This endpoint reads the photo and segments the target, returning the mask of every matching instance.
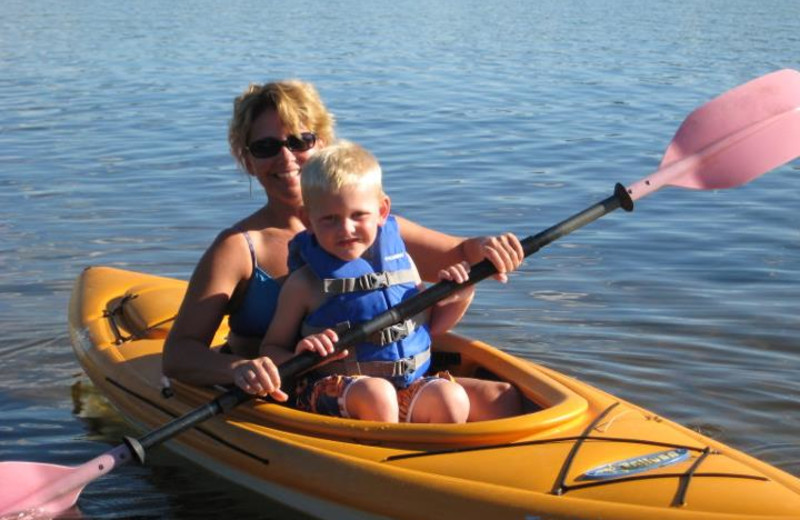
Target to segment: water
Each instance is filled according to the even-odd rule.
[[[632,183],[655,169],[675,130],[692,109],[736,85],[781,67],[800,69],[799,3],[787,0],[678,2],[590,1],[396,1],[389,5],[351,1],[288,4],[198,1],[190,3],[6,0],[0,18],[0,412],[0,459],[78,464],[105,450],[128,430],[88,384],[71,352],[66,327],[66,307],[73,280],[86,265],[107,265],[184,278],[218,231],[256,208],[264,200],[227,156],[226,131],[232,99],[250,82],[296,76],[314,82],[338,119],[339,135],[363,143],[381,159],[396,213],[453,234],[472,235],[511,230],[526,237],[610,195],[614,182]],[[565,372],[703,432],[800,476],[800,353],[800,218],[799,161],[741,188],[711,193],[665,189],[642,201],[632,214],[615,213],[553,244],[528,261],[507,287],[486,282],[459,331]],[[229,517],[280,518],[286,513],[161,452],[147,468],[128,467],[91,484],[82,495],[79,513],[88,518],[216,518],[224,511]]]

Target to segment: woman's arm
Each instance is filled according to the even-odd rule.
[[[524,257],[522,247],[516,236],[510,233],[496,236],[479,236],[471,238],[458,237],[442,233],[420,225],[401,217],[397,217],[400,232],[409,253],[415,260],[423,281],[437,282],[439,271],[449,266],[465,261],[472,265],[484,259],[490,260],[499,271],[495,278],[504,282],[507,278],[506,273],[513,271],[521,264]]]
[[[314,295],[307,269],[302,269],[289,276],[281,289],[275,313],[259,349],[259,357],[236,364],[233,370],[233,382],[249,393],[262,396],[269,395],[279,401],[286,401],[289,397],[281,388],[281,381],[278,366],[294,356],[294,348],[304,317],[308,314]]]
[[[422,279],[429,282],[434,282],[438,280],[438,272],[447,266],[452,265],[467,259],[461,244],[467,239],[446,234],[430,229],[398,216],[397,220],[401,236],[411,257],[414,259]]]
[[[241,237],[228,231],[220,234],[200,260],[190,280],[187,291],[172,328],[165,342],[163,357],[163,370],[166,376],[178,379],[186,383],[198,385],[227,384],[233,382],[233,372],[236,365],[245,360],[238,356],[220,354],[209,348],[216,332],[227,310],[231,297],[239,283],[250,276],[249,256],[242,252]]]

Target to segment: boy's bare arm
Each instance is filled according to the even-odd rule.
[[[431,335],[437,335],[445,333],[457,324],[466,312],[474,296],[474,284],[460,290],[453,295],[439,302],[432,308],[429,325]],[[463,262],[439,271],[439,280],[450,280],[459,283],[463,283],[469,279],[469,263]]]
[[[276,311],[269,328],[261,343],[260,350],[260,355],[269,357],[279,364],[294,356],[295,345],[299,336],[303,320],[308,313],[314,301],[314,284],[305,268],[292,273],[288,278],[281,289]]]

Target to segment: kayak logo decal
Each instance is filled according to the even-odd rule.
[[[598,466],[586,472],[577,479],[580,480],[599,480],[608,479],[632,475],[681,462],[689,459],[689,451],[684,448],[663,451],[639,456]]]

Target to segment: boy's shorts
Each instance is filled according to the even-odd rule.
[[[312,377],[304,379],[298,382],[295,392],[295,406],[299,410],[326,415],[345,418],[349,418],[345,405],[348,388],[354,381],[369,376],[359,375],[348,376],[344,375],[331,375],[316,379]],[[438,380],[455,380],[446,370],[436,374],[420,378],[407,387],[397,389],[397,395],[399,407],[399,422],[409,422],[416,399],[422,390],[428,385]]]

